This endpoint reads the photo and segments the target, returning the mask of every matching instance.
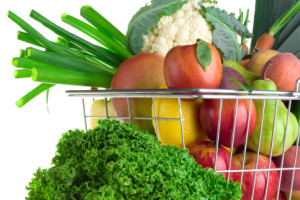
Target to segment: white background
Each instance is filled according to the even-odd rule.
[[[89,89],[83,87],[61,86],[63,85],[56,86],[50,90],[49,103],[49,114],[46,105],[46,94],[44,93],[39,96],[20,109],[14,104],[18,99],[35,87],[39,83],[35,83],[29,79],[14,79],[13,72],[14,68],[11,63],[11,58],[19,56],[19,50],[28,47],[29,45],[17,40],[17,31],[21,29],[6,16],[9,9],[28,22],[47,37],[49,39],[55,41],[57,36],[29,17],[30,9],[34,9],[52,21],[71,31],[83,37],[88,38],[61,21],[61,14],[65,13],[70,14],[81,19],[79,12],[82,5],[90,5],[98,11],[124,33],[126,33],[128,23],[134,13],[142,6],[149,2],[148,0],[100,0],[96,1],[88,0],[83,1],[77,0],[52,0],[48,1],[34,0],[19,1],[17,0],[11,0],[7,1],[1,1],[0,6],[0,79],[0,158],[0,199],[24,199],[27,194],[25,189],[38,167],[45,168],[50,167],[51,160],[55,153],[57,143],[62,134],[68,130],[77,128],[84,129],[84,123],[81,99],[68,97],[64,90],[75,89]],[[227,11],[237,13],[240,7],[244,12],[248,7],[250,10],[250,20],[253,21],[254,4],[255,0],[219,0],[219,6]],[[250,22],[249,30],[252,31],[252,22]]]

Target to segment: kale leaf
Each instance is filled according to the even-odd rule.
[[[78,200],[83,199],[87,200],[104,199],[204,199],[210,200],[215,199],[229,199],[236,200],[240,199],[242,195],[239,183],[226,181],[223,175],[216,173],[211,169],[204,169],[196,163],[193,157],[189,155],[187,149],[183,150],[174,146],[162,146],[160,142],[153,136],[131,124],[108,119],[99,121],[99,126],[85,133],[79,130],[70,130],[64,134],[57,145],[57,151],[55,156],[52,160],[53,167],[46,169],[38,169],[34,177],[27,187],[28,191],[28,195],[27,199],[74,199]]]

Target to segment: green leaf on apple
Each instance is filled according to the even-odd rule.
[[[245,53],[238,41],[237,34],[244,38],[251,38],[252,34],[249,31],[245,25],[238,20],[233,13],[228,14],[225,10],[222,10],[213,6],[209,7],[204,7],[202,3],[198,2],[202,9],[205,15],[205,20],[212,25],[213,29],[213,43],[218,49],[225,59],[233,59],[240,62],[242,58]]]
[[[201,40],[197,42],[197,46],[196,51],[198,61],[203,68],[205,72],[205,69],[206,71],[208,65],[211,63],[212,59],[212,54],[210,49],[206,42],[202,40]]]
[[[229,81],[233,83],[245,91],[250,92],[248,93],[252,93],[252,91],[256,88],[254,87],[253,87],[247,84],[243,84],[233,78],[230,78]]]

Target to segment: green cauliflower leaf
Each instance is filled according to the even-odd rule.
[[[147,35],[151,29],[155,27],[159,21],[163,16],[171,16],[185,4],[189,1],[175,0],[152,0],[150,5],[146,5],[143,7],[134,15],[129,23],[126,35],[126,45],[128,50],[133,54],[139,54],[144,45],[143,35]]]
[[[242,58],[247,52],[242,48],[237,39],[237,34],[245,38],[249,38],[253,36],[246,27],[237,19],[233,13],[228,14],[225,10],[222,10],[213,6],[209,7],[204,7],[202,2],[197,3],[200,5],[205,14],[205,20],[213,26],[213,43],[219,50],[226,60],[232,59],[240,62]]]

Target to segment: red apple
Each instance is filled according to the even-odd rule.
[[[297,147],[298,146],[294,145],[288,149],[284,154],[284,157],[283,168],[293,168],[294,166],[296,149]],[[280,189],[285,192],[290,192],[291,185],[292,181],[293,170],[283,170],[282,173],[282,177],[281,182]],[[293,191],[295,191],[300,190],[300,170],[295,170],[293,187]],[[273,159],[275,164],[276,164],[277,168],[281,168],[282,156],[280,156]],[[297,153],[296,164],[296,168],[299,168],[300,166],[300,147],[298,147]]]
[[[254,198],[252,199],[259,200],[263,200],[266,192],[266,188],[268,188],[267,193],[266,200],[270,200],[277,194],[279,178],[278,171],[274,170],[269,171],[269,180],[267,186],[267,177],[268,171],[264,170],[262,171],[256,171],[256,178],[254,192]],[[242,190],[243,194],[242,200],[250,200],[252,195],[253,186],[255,173],[253,170],[249,172],[243,172],[242,186]],[[251,152],[247,152],[246,155],[244,167],[244,170],[255,169],[257,157],[257,153]],[[269,162],[271,162],[270,168],[276,168],[276,167],[272,160],[268,159],[270,158],[261,154],[259,154],[257,169],[268,169]],[[243,153],[233,155],[232,161],[231,170],[242,170]],[[241,178],[242,172],[231,172],[230,177],[234,181],[241,182]]]
[[[189,154],[193,156],[197,163],[203,167],[204,168],[214,168],[216,149],[216,144],[215,142],[207,141],[203,141],[201,142],[197,142],[192,144],[186,147],[189,149]],[[220,146],[219,145],[218,149],[216,165],[216,171],[221,170],[228,170],[229,164],[230,154],[224,147]],[[225,177],[227,180],[227,176],[229,174],[225,172],[221,172]]]
[[[266,78],[270,79],[276,84],[277,90],[282,91],[295,91],[295,84],[297,79],[300,78],[300,62],[298,58],[294,55],[290,53],[280,53],[270,58],[264,66],[261,72],[261,77],[262,79],[266,79]]]
[[[205,99],[200,109],[199,116],[200,124],[202,128],[209,138],[213,141],[215,141],[217,137],[218,126],[218,122],[220,103],[220,99]],[[222,107],[221,119],[219,139],[220,144],[227,147],[231,147],[231,143],[233,132],[234,117],[235,113],[236,99],[224,99]],[[245,99],[238,100],[237,112],[234,137],[233,148],[241,145],[245,142],[246,138],[247,130],[247,122],[249,110],[249,100]],[[254,129],[256,121],[256,110],[254,102],[252,100],[251,107],[249,125],[248,137],[250,137]]]
[[[111,89],[116,89],[120,90],[125,89],[157,89],[166,82],[164,80],[163,70],[163,66],[164,58],[158,54],[152,53],[146,53],[133,56],[125,60],[118,68],[112,80]],[[130,113],[131,117],[152,117],[152,102],[151,98],[130,98]],[[116,116],[121,117],[129,117],[128,102],[126,98],[112,98],[112,102],[115,112]],[[152,124],[152,120],[146,120],[132,119],[131,123],[139,126],[140,129],[147,130],[154,135],[154,129]],[[126,122],[130,122],[126,119],[120,121]]]
[[[206,43],[210,49],[212,54],[212,59],[211,63],[207,66],[206,70],[201,66],[198,60],[196,51],[197,47],[197,44],[173,47],[167,54],[165,57],[164,66],[164,74],[166,82],[169,88],[218,88],[220,84],[222,76],[222,65],[221,58],[218,51],[212,44]]]

